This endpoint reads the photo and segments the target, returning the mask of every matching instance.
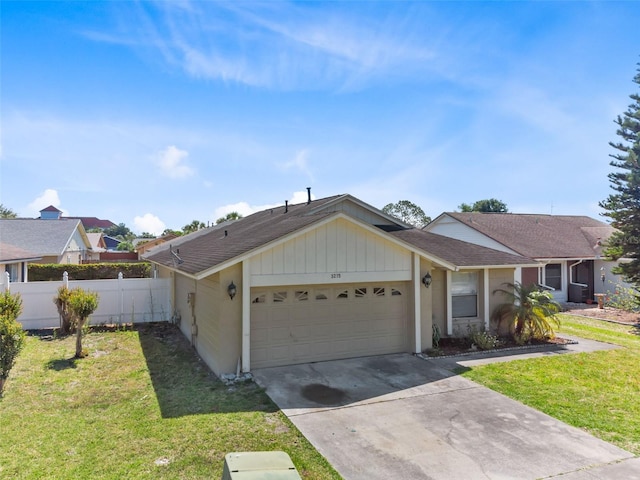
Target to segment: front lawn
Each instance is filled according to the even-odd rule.
[[[620,349],[583,354],[556,355],[529,360],[520,360],[475,367],[463,373],[464,376],[576,427],[581,428],[600,438],[640,456],[640,330],[636,327],[565,315],[561,315],[561,329],[559,334],[573,335],[620,345]]]
[[[56,339],[30,336],[7,382],[4,395],[0,400],[0,478],[46,478],[65,479],[92,478],[221,479],[225,453],[237,451],[283,450],[289,454],[304,479],[341,478],[275,406],[261,389],[251,382],[242,385],[224,386],[196,356],[184,337],[172,325],[141,325],[134,330],[88,333],[82,345],[90,352],[86,359],[74,360],[74,337]]]

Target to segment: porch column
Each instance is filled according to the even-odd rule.
[[[251,298],[250,291],[250,260],[248,258],[242,262],[242,372],[250,372],[250,330],[251,326],[250,317]]]
[[[522,267],[516,267],[514,273],[514,279],[513,277],[514,284],[517,283],[521,284],[522,282]]]
[[[484,315],[485,331],[489,332],[490,324],[490,308],[489,304],[490,300],[489,270],[487,267],[483,271],[484,309]]]
[[[415,353],[422,353],[421,334],[421,291],[420,287],[421,283],[420,258],[418,254],[414,253],[413,255],[414,265],[413,264],[414,276],[413,282],[414,288],[414,312],[415,334]]]
[[[446,270],[446,287],[445,285],[447,320],[447,335],[453,335],[453,325],[452,306],[451,283],[452,283],[451,272],[450,270]]]

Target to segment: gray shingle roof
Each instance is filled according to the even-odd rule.
[[[286,214],[284,206],[265,210],[237,220],[210,227],[171,241],[158,247],[145,258],[156,263],[177,269],[188,274],[196,275],[272,242],[334,214],[334,212],[321,212],[309,214],[309,212],[337,198],[337,196],[314,201],[309,204],[290,205]],[[178,266],[169,249],[170,245],[183,262]]]
[[[226,222],[173,240],[154,249],[145,258],[153,262],[196,276],[257,249],[335,214],[332,204],[343,195],[313,201],[309,204],[290,205],[286,214],[284,206],[262,211],[235,221]],[[448,263],[459,266],[520,265],[535,263],[528,258],[497,251],[430,233],[417,229],[410,229],[391,232],[396,238]],[[170,247],[177,256],[172,255]],[[323,206],[330,207],[323,210]]]
[[[28,251],[32,252],[38,256],[58,256],[62,254],[72,236],[76,230],[81,224],[80,220],[64,219],[49,220],[37,219],[0,219],[0,242],[9,244]]]
[[[473,228],[522,255],[531,258],[543,259],[550,258],[594,258],[600,254],[600,249],[596,247],[597,239],[606,240],[614,231],[613,227],[603,222],[584,216],[496,213],[485,213],[473,212],[469,213],[454,212],[446,214]]]
[[[23,249],[6,243],[0,243],[0,263],[4,264],[9,263],[32,260],[36,260],[42,258],[31,252]]]
[[[499,251],[417,229],[409,229],[390,232],[394,236],[436,257],[459,267],[484,266],[501,266],[530,265],[536,263],[534,260],[521,256]]]

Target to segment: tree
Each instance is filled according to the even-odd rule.
[[[136,249],[135,248],[132,242],[127,240],[123,241],[121,241],[118,245],[116,249],[118,251],[125,251],[132,252]]]
[[[111,227],[104,230],[104,234],[111,237],[117,237],[126,240],[134,238],[135,236],[131,230],[123,223],[121,223],[115,226]]]
[[[190,233],[195,232],[206,227],[206,225],[202,222],[197,220],[193,220],[191,223],[186,225],[182,228],[183,234],[187,234]]]
[[[142,232],[142,233],[139,237],[139,238],[150,239],[155,239],[156,237],[156,236],[148,232]]]
[[[554,327],[558,328],[560,323],[556,314],[560,312],[561,306],[553,300],[551,293],[542,289],[534,284],[526,286],[519,283],[507,283],[503,284],[505,288],[500,288],[493,291],[494,295],[499,293],[504,296],[505,302],[498,305],[492,314],[492,320],[497,321],[499,333],[509,332],[518,343],[525,343],[531,339],[541,340],[554,337]]]
[[[431,220],[420,207],[407,200],[401,200],[396,203],[390,203],[384,206],[382,210],[383,212],[417,228],[421,228],[427,225]]]
[[[182,231],[174,230],[170,228],[166,228],[162,233],[162,236],[164,236],[172,234],[178,236],[184,235]]]
[[[605,210],[604,215],[612,219],[611,225],[618,230],[608,240],[604,253],[615,260],[622,258],[630,260],[618,263],[613,272],[622,274],[627,282],[634,284],[636,288],[640,288],[640,92],[629,95],[633,102],[623,114],[618,116],[614,121],[618,126],[616,134],[620,137],[620,141],[608,143],[617,151],[609,156],[614,159],[609,164],[617,170],[608,175],[610,186],[615,192],[611,194],[598,205]],[[638,72],[632,81],[640,86],[640,62]]]
[[[243,216],[237,212],[235,211],[234,211],[229,213],[225,216],[221,217],[216,220],[216,224],[218,224],[231,220],[237,220],[243,218]]]
[[[85,323],[88,318],[98,307],[98,296],[97,292],[86,291],[79,287],[72,290],[69,298],[68,305],[71,312],[77,323],[76,328],[76,349],[75,358],[82,358],[86,356],[86,352],[83,351],[82,346],[82,331]]]
[[[60,319],[60,334],[66,335],[74,332],[76,327],[72,313],[69,307],[69,299],[71,295],[71,290],[66,286],[64,285],[58,288],[58,294],[53,300],[56,305]]]
[[[494,198],[480,200],[475,202],[471,205],[463,203],[458,206],[461,212],[474,212],[497,213],[507,213],[508,211],[507,205],[503,202],[499,200]]]
[[[0,204],[0,218],[16,218],[17,214],[12,210],[10,208],[6,207],[2,204]]]
[[[10,371],[13,366],[18,355],[24,346],[26,334],[17,319],[22,311],[22,301],[19,294],[11,294],[8,290],[0,294],[0,395],[2,394],[6,380]]]

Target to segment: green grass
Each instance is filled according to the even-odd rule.
[[[635,454],[640,456],[640,331],[635,327],[572,316],[561,315],[562,326],[559,334],[573,335],[619,345],[620,349],[583,354],[559,355],[475,367],[461,374],[466,377],[576,427],[583,429],[604,440],[612,443]]]
[[[87,358],[74,361],[74,338],[48,339],[30,336],[11,373],[0,402],[0,478],[94,479],[151,478],[212,479],[221,478],[225,453],[237,451],[261,451],[282,450],[289,454],[304,479],[336,479],[341,478],[267,397],[264,391],[251,382],[240,385],[224,386],[195,355],[183,336],[169,325],[140,326],[134,331],[89,332],[82,344],[90,352]]]

